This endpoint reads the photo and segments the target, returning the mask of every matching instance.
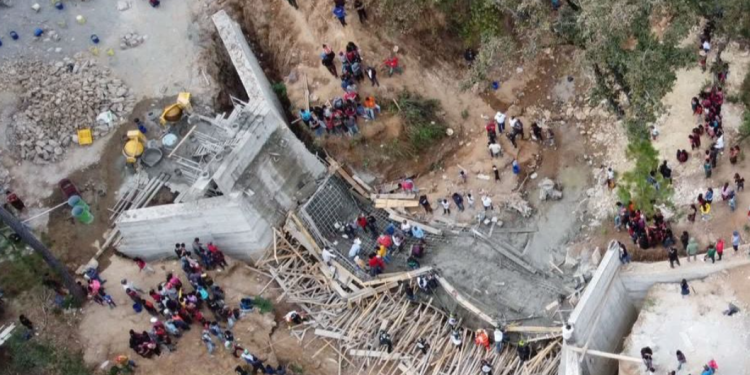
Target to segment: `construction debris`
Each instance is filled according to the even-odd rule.
[[[123,50],[136,47],[143,43],[147,38],[148,36],[140,35],[136,32],[131,32],[126,34],[121,38],[120,49]]]
[[[533,210],[527,201],[522,197],[521,193],[515,192],[513,193],[504,195],[500,197],[501,202],[507,207],[520,213],[523,217],[527,218],[531,216]]]
[[[549,199],[554,200],[561,200],[563,195],[561,191],[557,189],[557,184],[552,180],[548,178],[544,178],[538,185],[539,189],[539,198],[541,201],[545,201]]]
[[[291,327],[291,334],[301,341],[308,330],[313,330],[315,335],[326,343],[312,358],[328,347],[337,352],[348,373],[389,374],[439,374],[458,375],[480,373],[482,360],[486,360],[507,375],[536,374],[556,374],[560,360],[560,342],[557,327],[511,327],[526,336],[543,335],[529,338],[529,345],[534,345],[535,353],[529,361],[521,362],[510,344],[499,355],[473,343],[473,332],[462,328],[459,332],[463,345],[459,347],[452,345],[450,335],[452,330],[447,314],[434,306],[432,297],[421,303],[408,299],[401,288],[417,288],[413,285],[392,283],[384,279],[376,288],[352,275],[330,273],[329,268],[319,263],[319,250],[314,242],[309,244],[314,248],[309,250],[286,233],[277,231],[275,247],[256,263],[265,267],[284,292],[279,298],[296,304],[312,318],[312,324],[305,323]],[[378,339],[381,329],[391,337],[392,349],[388,352]],[[425,354],[416,346],[419,339],[423,339],[430,345]],[[366,297],[353,300],[352,296],[365,293]],[[477,309],[476,313],[484,314],[487,320],[493,320]],[[404,281],[408,275],[397,277]],[[342,298],[342,291],[350,298]],[[300,228],[289,228],[294,232]]]
[[[100,113],[110,111],[118,118],[124,118],[133,110],[135,99],[131,91],[121,80],[112,78],[109,69],[97,67],[95,60],[83,59],[80,54],[76,59],[65,58],[61,61],[50,63],[35,61],[31,62],[20,60],[9,62],[0,67],[0,90],[12,92],[19,90],[22,110],[12,116],[12,125],[9,133],[9,144],[18,148],[18,154],[24,159],[40,164],[62,160],[65,149],[75,142],[74,136],[79,127],[92,127],[95,140],[111,131],[119,124],[115,123],[110,126],[97,124],[96,119]]]

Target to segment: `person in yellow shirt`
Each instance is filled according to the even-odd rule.
[[[388,251],[386,247],[382,245],[378,245],[377,250],[377,256],[379,256],[386,263],[390,263],[390,258],[388,254]]]

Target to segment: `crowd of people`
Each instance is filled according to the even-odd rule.
[[[354,221],[337,224],[345,237],[353,240],[347,255],[360,270],[374,276],[384,273],[387,265],[393,261],[395,255],[404,254],[407,239],[414,239],[413,244],[406,255],[406,266],[410,269],[420,268],[419,260],[426,254],[427,247],[424,230],[417,225],[412,225],[409,221],[405,220],[399,225],[389,222],[381,233],[378,227],[376,217],[371,214],[361,213]],[[363,242],[360,235],[369,235],[375,243],[373,250],[367,251],[362,248]],[[329,264],[336,256],[330,248],[325,247],[322,252],[323,261]]]
[[[130,280],[122,279],[120,283],[126,294],[132,301],[132,308],[137,314],[144,310],[151,316],[149,329],[138,331],[132,328],[129,332],[129,347],[138,355],[144,358],[160,356],[164,350],[171,351],[176,350],[176,342],[185,332],[196,328],[201,330],[200,340],[212,356],[217,346],[222,346],[236,358],[241,359],[248,366],[238,366],[234,369],[239,375],[256,374],[286,374],[285,368],[281,366],[273,367],[251,353],[236,342],[233,329],[237,321],[254,309],[254,301],[251,297],[242,298],[237,306],[231,307],[227,301],[224,290],[213,279],[207,271],[219,269],[224,270],[228,265],[223,253],[214,243],[210,242],[204,245],[199,238],[195,238],[189,250],[183,242],[175,244],[174,253],[179,260],[184,274],[184,279],[172,272],[167,272],[162,282],[147,291],[141,288]],[[98,274],[95,268],[89,268],[85,274],[88,284],[89,297],[96,302],[102,304],[107,303],[112,308],[116,307],[110,295],[104,291],[103,284],[107,282]],[[137,365],[126,355],[120,355],[114,361],[120,368],[133,370]],[[156,272],[143,260],[135,257],[134,261],[140,271],[152,274]]]
[[[360,53],[359,49],[355,43],[348,42],[345,49],[337,53],[328,45],[323,43],[323,48],[320,56],[322,65],[336,78],[340,78],[343,94],[335,97],[324,104],[314,106],[310,108],[304,108],[299,111],[300,120],[318,137],[325,135],[353,136],[359,133],[359,120],[373,121],[382,109],[373,95],[367,96],[363,99],[359,94],[359,85],[367,78],[372,86],[380,86],[375,67],[365,64]],[[398,65],[398,59],[395,55],[386,60],[386,65],[389,69],[389,73],[401,71]],[[337,59],[341,65],[341,74],[339,75],[336,63]]]

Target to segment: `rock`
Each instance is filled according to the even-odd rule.
[[[126,1],[121,0],[117,2],[117,10],[120,11],[125,11],[129,9],[130,9],[130,3]]]
[[[599,247],[596,247],[592,253],[591,256],[590,261],[593,266],[596,267],[601,263],[602,257],[601,251]]]
[[[293,84],[297,82],[298,80],[298,76],[296,70],[293,69],[289,74],[287,77],[287,81],[291,84]]]
[[[54,154],[57,155],[62,155],[63,151],[64,150],[60,147],[55,147],[54,150]]]

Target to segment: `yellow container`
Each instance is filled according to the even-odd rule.
[[[189,112],[192,110],[190,99],[191,98],[191,94],[187,92],[181,92],[178,94],[177,103],[178,105]]]
[[[79,129],[77,132],[79,145],[83,146],[85,145],[89,145],[93,143],[92,133],[90,128],[85,128],[87,129]]]

